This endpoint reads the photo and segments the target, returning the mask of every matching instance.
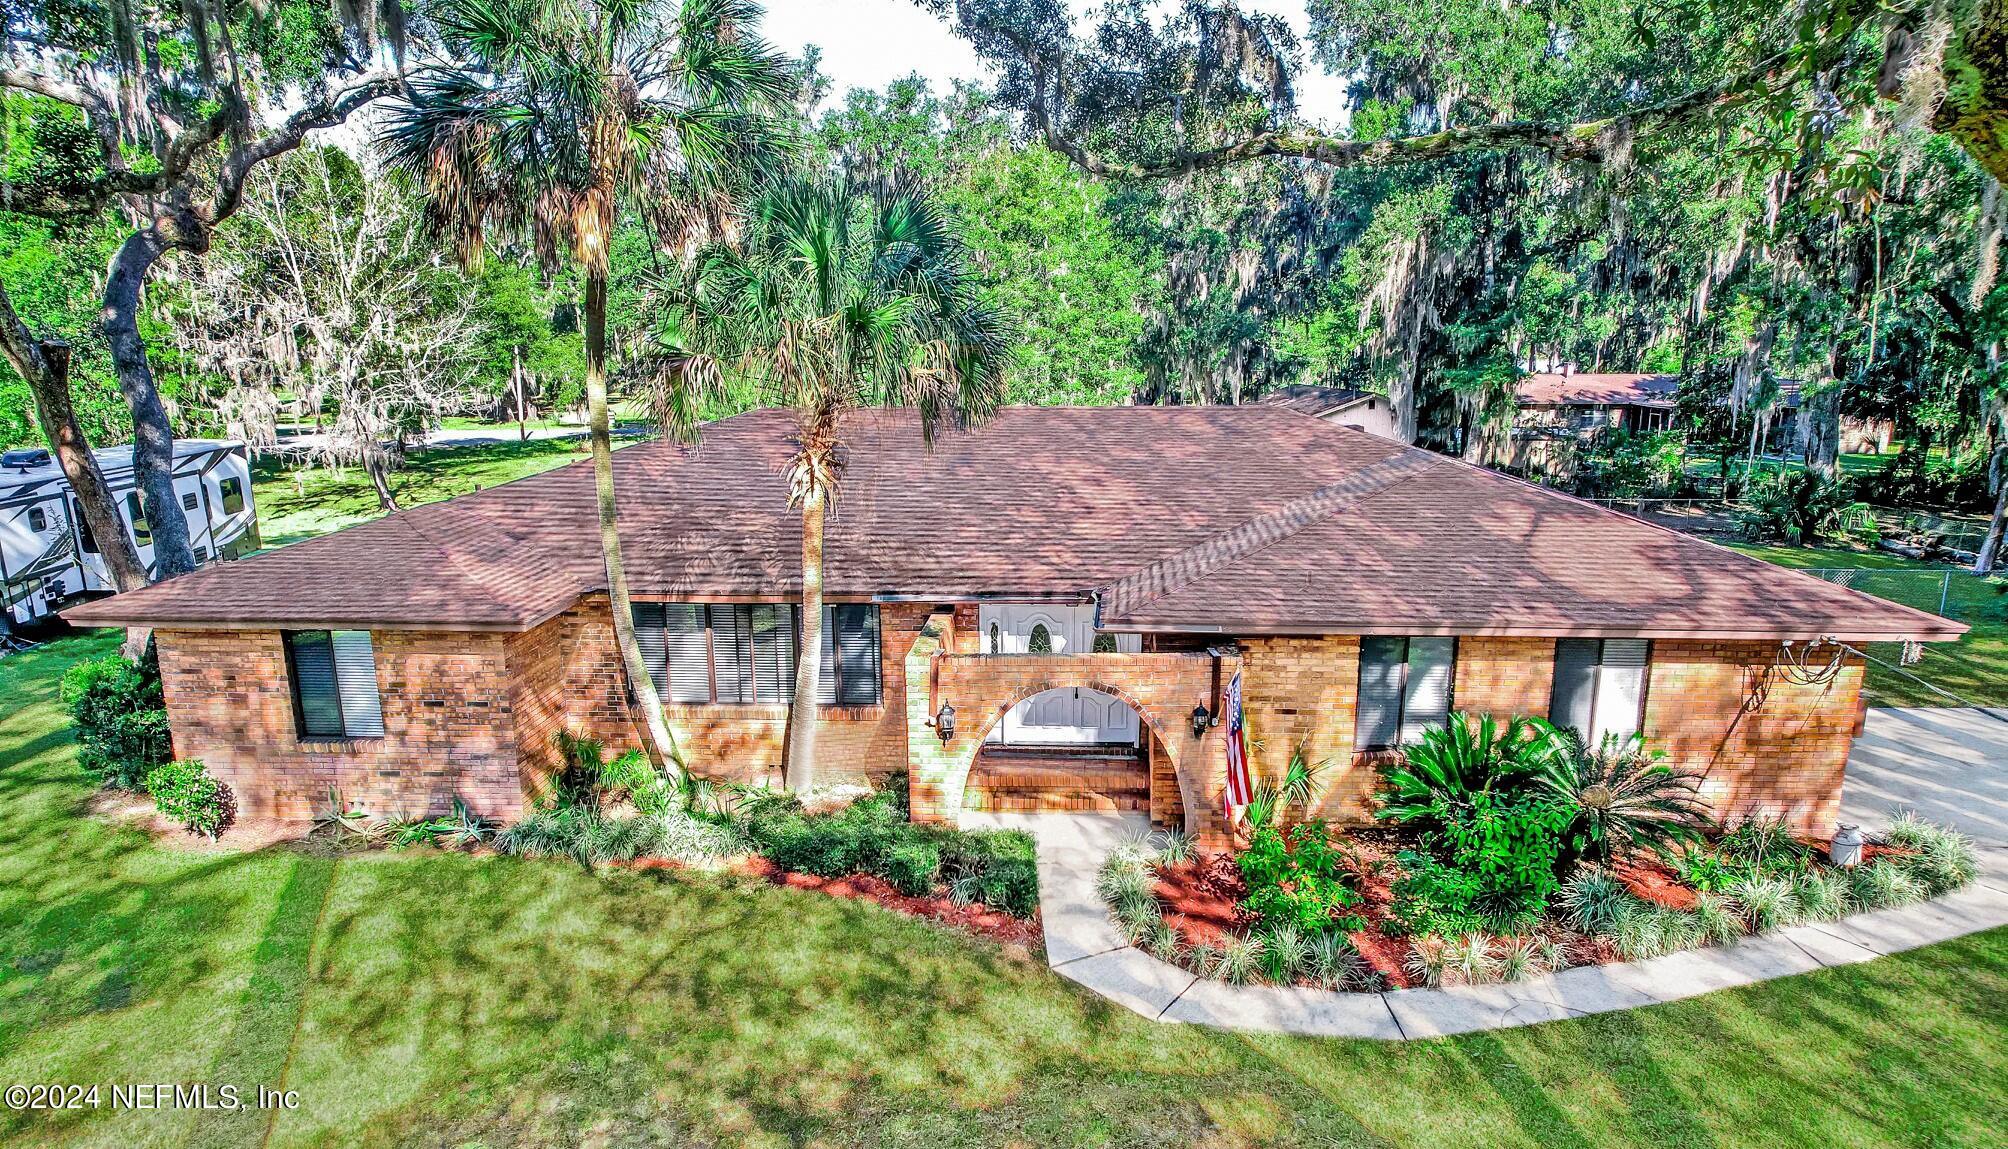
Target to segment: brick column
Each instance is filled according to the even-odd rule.
[[[937,706],[935,685],[937,662],[953,623],[948,611],[931,613],[904,661],[906,730],[911,817],[917,822],[954,824],[959,816],[968,769],[975,752],[975,741],[959,730],[957,740],[968,747],[966,754],[946,747],[931,722]]]

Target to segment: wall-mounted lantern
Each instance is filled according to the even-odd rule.
[[[955,728],[955,709],[952,705],[944,704],[934,716],[933,723],[941,740],[946,743],[953,739]]]
[[[1211,715],[1207,707],[1202,703],[1195,706],[1190,715],[1192,733],[1195,738],[1202,737],[1211,722]]]

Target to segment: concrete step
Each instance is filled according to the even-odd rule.
[[[1074,749],[985,748],[972,768],[965,799],[966,809],[1015,813],[1082,812],[1148,812],[1151,778],[1136,754],[1107,751],[1083,753]]]

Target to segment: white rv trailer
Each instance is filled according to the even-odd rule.
[[[0,600],[17,626],[44,618],[76,597],[115,589],[64,473],[45,449],[26,449],[0,454]],[[236,441],[177,440],[174,445],[174,484],[198,564],[234,558],[259,546],[247,447]],[[130,446],[95,451],[127,533],[135,542],[141,561],[151,569],[154,559],[151,533],[134,480]]]

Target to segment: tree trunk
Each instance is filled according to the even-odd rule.
[[[585,295],[586,392],[590,426],[589,437],[597,494],[599,532],[607,576],[613,627],[627,683],[644,720],[644,747],[655,766],[679,777],[683,766],[634,631],[631,599],[620,549],[605,368],[606,272],[588,271]]]
[[[146,586],[148,578],[134,543],[126,531],[108,485],[76,417],[69,384],[70,347],[60,340],[37,340],[14,312],[4,286],[0,283],[0,349],[30,387],[39,426],[69,484],[86,525],[116,589],[122,592]],[[146,646],[150,631],[142,628],[129,629],[125,650],[127,657],[136,659]]]
[[[1975,575],[1986,576],[1992,572],[1996,556],[2000,550],[2003,542],[2004,530],[2008,528],[2008,449],[1996,455],[1997,479],[1997,497],[1988,529],[1977,554],[1973,569]]]
[[[363,465],[380,503],[380,508],[387,512],[400,510],[388,480],[390,465],[389,453],[378,443],[372,442],[363,448]]]
[[[530,438],[527,426],[527,395],[524,370],[522,366],[520,346],[512,347],[512,379],[517,403],[519,426],[519,441],[526,441]]]
[[[1804,451],[1807,467],[1829,481],[1838,476],[1842,384],[1836,379],[1826,388],[1808,397],[1803,405]]]
[[[137,323],[145,277],[167,246],[157,230],[150,227],[130,234],[112,259],[102,299],[101,323],[110,347],[115,370],[134,423],[134,476],[152,533],[155,578],[167,579],[196,569],[189,529],[173,485],[173,430],[153,376]]]
[[[795,688],[788,721],[788,742],[785,760],[785,783],[790,790],[803,791],[814,784],[820,669],[824,616],[824,534],[827,492],[815,486],[802,501],[802,590]]]

